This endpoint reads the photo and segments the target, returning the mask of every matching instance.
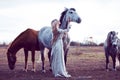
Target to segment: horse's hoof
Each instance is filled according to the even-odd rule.
[[[116,69],[112,69],[114,71],[118,71]]]
[[[111,70],[107,69],[105,70],[108,72]]]
[[[42,62],[39,60],[35,62],[40,63]]]
[[[52,69],[51,68],[48,70],[52,72]]]
[[[28,70],[27,69],[23,69],[23,71],[27,72]]]
[[[33,69],[30,71],[37,72],[35,71],[37,70]]]
[[[46,73],[46,70],[42,70],[42,73]]]

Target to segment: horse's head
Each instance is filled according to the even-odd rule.
[[[117,33],[114,31],[109,32],[111,33],[111,42],[112,46],[117,46],[118,37],[117,36],[118,33]]]
[[[7,55],[8,63],[9,68],[12,70],[15,68],[16,58],[15,54],[14,56],[8,49]]]
[[[117,35],[118,33],[114,31],[110,31],[108,34],[109,38],[109,45],[110,45],[112,49],[116,49],[117,47],[118,39]]]
[[[69,18],[71,22],[73,22],[80,23],[81,21],[81,19],[78,14],[77,14],[75,9],[73,8],[69,8],[71,9],[66,8],[62,13],[60,19],[60,24],[61,22],[60,26],[62,26],[59,28],[66,29],[68,24],[67,22]]]
[[[66,15],[66,19],[67,21],[69,17],[71,21],[74,22],[80,23],[81,21],[81,20],[77,13],[76,14],[76,10],[73,8],[69,8],[71,9],[65,9],[67,10]]]

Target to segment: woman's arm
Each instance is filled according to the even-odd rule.
[[[59,33],[62,33],[69,32],[69,30],[71,27],[71,25],[68,25],[67,29],[61,29],[59,28],[57,29]]]

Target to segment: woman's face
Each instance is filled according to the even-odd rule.
[[[60,22],[58,20],[56,23],[56,27],[59,28]]]

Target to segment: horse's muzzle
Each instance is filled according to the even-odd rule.
[[[113,48],[116,48],[118,46],[115,44],[114,43]]]
[[[81,23],[81,19],[79,17],[77,21],[79,23]]]

